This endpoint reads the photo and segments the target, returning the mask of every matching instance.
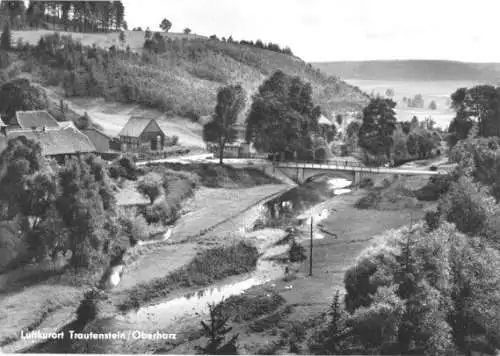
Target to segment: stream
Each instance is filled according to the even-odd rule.
[[[155,331],[168,328],[168,332],[176,332],[177,327],[181,328],[183,323],[178,322],[187,318],[199,316],[208,313],[208,303],[217,303],[229,297],[241,294],[252,287],[264,284],[284,276],[284,265],[268,259],[272,257],[285,253],[289,248],[288,244],[282,245],[275,245],[279,240],[286,236],[286,231],[266,228],[247,234],[247,237],[257,239],[257,245],[263,254],[257,264],[255,271],[246,276],[236,276],[220,285],[210,287],[187,295],[150,306],[143,307],[136,311],[117,317],[122,323],[133,325],[142,329]],[[318,203],[304,212],[300,194],[294,194],[296,187],[278,197],[264,204],[263,212],[268,218],[273,219],[285,214],[295,216],[302,211],[296,219],[304,221],[299,226],[299,230],[309,227],[308,219],[312,216],[316,225],[328,217],[329,211],[323,207],[323,203]],[[351,181],[343,179],[326,179],[326,189],[336,196],[350,192]],[[322,233],[315,232],[314,238],[321,239],[325,237]]]
[[[282,278],[285,274],[285,265],[269,258],[285,254],[289,248],[289,244],[276,244],[289,233],[281,229],[264,226],[254,231],[246,233],[246,238],[253,240],[261,253],[255,271],[247,274],[228,278],[209,287],[183,296],[143,307],[137,310],[114,316],[105,320],[97,320],[104,322],[104,330],[111,331],[131,331],[140,330],[144,332],[165,332],[171,334],[180,334],[199,324],[199,320],[206,317],[209,303],[217,303],[232,296],[239,295],[251,288]],[[299,241],[308,237],[307,231],[312,216],[315,225],[321,224],[322,220],[326,219],[330,213],[324,206],[324,199],[328,200],[337,195],[348,193],[351,182],[344,179],[333,179],[325,177],[300,187],[296,187],[265,203],[260,208],[259,216],[250,219],[265,221],[268,225],[284,216],[294,219],[293,226],[301,232],[297,237]],[[117,352],[121,350],[128,352],[128,347],[142,349],[143,340],[130,340],[119,344],[108,339],[103,347],[93,352]],[[315,232],[313,237],[317,239],[326,238],[321,232]],[[322,193],[318,199],[312,201],[310,196],[318,192]],[[27,352],[40,352],[36,347]],[[48,352],[59,352],[59,348],[54,349]],[[118,269],[115,274],[122,273]]]

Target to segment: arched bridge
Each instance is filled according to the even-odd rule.
[[[360,183],[363,178],[367,178],[382,174],[415,175],[438,175],[447,174],[447,171],[436,171],[412,169],[385,168],[379,167],[364,167],[356,162],[340,161],[329,161],[325,163],[301,162],[273,162],[274,166],[291,179],[297,183],[301,184],[319,175],[333,174],[338,177],[348,179],[355,185]]]

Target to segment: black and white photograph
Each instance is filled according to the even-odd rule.
[[[0,0],[0,354],[354,355],[500,356],[500,2],[493,0],[147,0],[95,1]]]

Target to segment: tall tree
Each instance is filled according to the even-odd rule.
[[[41,110],[46,109],[48,104],[46,93],[31,85],[28,79],[16,79],[6,83],[0,87],[0,113],[6,116],[7,120],[9,120],[13,117],[17,111],[36,110]]]
[[[217,142],[218,146],[220,164],[223,164],[224,149],[227,143],[233,143],[237,137],[237,133],[235,126],[238,116],[244,107],[246,100],[246,95],[241,85],[231,85],[219,89],[217,96],[217,102],[212,120],[204,126],[203,133],[203,137],[206,142]]]
[[[59,172],[59,184],[61,191],[56,203],[62,218],[69,231],[69,237],[68,246],[72,253],[72,258],[71,263],[75,268],[88,267],[102,263],[102,253],[108,234],[104,229],[106,217],[102,199],[99,193],[99,186],[96,182],[94,176],[91,172],[90,167],[81,159],[71,159],[66,164]]]
[[[336,121],[339,126],[342,125],[343,119],[342,115],[341,114],[337,114],[339,115],[336,115]]]
[[[391,150],[393,143],[392,136],[396,126],[396,115],[394,110],[396,103],[390,99],[376,98],[371,100],[367,107],[363,111],[363,123],[359,132],[359,145],[368,152],[375,155],[386,155],[387,159],[391,157]]]
[[[253,101],[247,120],[247,128],[246,133],[248,142],[253,142],[256,149],[260,151],[272,153],[282,153],[291,159],[296,153],[298,159],[313,159],[313,137],[318,131],[318,120],[321,114],[321,109],[313,104],[311,84],[302,82],[299,77],[290,77],[281,71],[277,71],[264,82],[254,96]]]
[[[0,37],[0,48],[6,51],[10,50],[12,46],[12,36],[9,22],[6,22],[2,33]]]
[[[15,217],[22,209],[24,202],[24,198],[29,198],[24,193],[24,183],[26,179],[40,170],[43,164],[43,160],[39,143],[27,139],[23,136],[8,141],[7,147],[0,156],[0,200],[7,203],[9,220]]]
[[[123,4],[122,1],[114,1],[113,4],[115,11],[115,30],[117,31],[121,29],[122,28],[125,16],[125,9]]]
[[[167,20],[169,19],[164,18],[161,22],[160,24],[160,28],[165,32],[167,32],[171,29],[172,25],[171,21]]]
[[[209,340],[208,343],[205,347],[199,347],[197,348],[200,354],[224,355],[237,355],[237,350],[236,341],[238,337],[237,333],[224,344],[223,343],[227,334],[233,329],[226,326],[229,319],[229,315],[224,315],[224,300],[221,303],[217,305],[209,304],[210,321],[208,322],[200,321],[205,335]]]
[[[492,136],[500,136],[500,88],[496,88],[490,85],[481,85],[470,88],[460,88],[451,95],[452,107],[456,112],[456,116],[450,124],[449,131],[452,135],[455,143],[459,140],[466,138],[473,122],[477,122],[478,126],[478,135],[483,137]]]

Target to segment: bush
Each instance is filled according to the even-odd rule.
[[[461,177],[459,181],[452,184],[447,194],[439,201],[439,209],[443,216],[449,223],[454,223],[459,231],[471,236],[475,236],[481,234],[486,227],[489,215],[489,211],[494,211],[495,204],[494,199],[486,195],[484,191],[480,190],[476,184],[469,178]]]
[[[360,183],[359,186],[359,187],[364,189],[365,188],[372,188],[374,186],[374,182],[373,179],[369,178],[363,178]]]
[[[123,177],[125,177],[127,174],[125,168],[120,165],[116,164],[112,164],[109,168],[109,176],[113,179],[117,179]]]
[[[124,156],[119,159],[111,164],[109,168],[109,173],[110,177],[115,179],[122,178],[135,181],[139,172],[136,167],[133,157],[129,156]]]
[[[381,201],[382,200],[381,195],[379,191],[371,191],[365,196],[361,198],[355,203],[355,207],[358,209],[369,209],[376,208]]]
[[[149,227],[147,222],[143,215],[139,215],[131,214],[127,216],[120,216],[120,222],[122,231],[129,239],[133,245],[139,241],[149,239]]]
[[[224,278],[249,272],[255,269],[258,259],[259,254],[257,248],[245,242],[240,242],[231,246],[217,247],[201,252],[187,265],[173,272],[165,277],[155,279],[151,282],[146,284],[139,284],[128,291],[128,299],[119,306],[120,310],[125,311],[136,308],[139,308],[142,304],[158,298],[164,298],[177,288],[195,286],[206,286]]]
[[[82,327],[92,321],[96,319],[99,314],[99,302],[107,298],[102,292],[102,291],[96,288],[93,288],[85,293],[84,298],[80,304],[76,312],[77,316],[77,320],[78,324]]]
[[[290,262],[299,262],[303,261],[307,259],[305,251],[305,248],[294,240],[293,239],[289,250],[289,258]]]
[[[440,222],[440,213],[437,211],[427,211],[425,215],[425,220],[428,230],[428,231],[432,231],[436,230],[439,226]]]
[[[381,188],[387,188],[391,186],[392,184],[391,180],[387,178],[383,178],[385,179],[381,182]]]
[[[235,322],[239,322],[252,320],[275,311],[284,304],[285,300],[281,295],[271,290],[270,296],[264,295],[251,296],[247,295],[233,296],[227,299],[224,303],[224,311],[227,315],[231,315],[231,319]]]
[[[431,177],[426,185],[420,189],[414,192],[414,193],[418,200],[425,201],[436,201],[442,196],[447,193],[449,189],[452,182],[452,177],[447,175],[443,176],[435,176]]]
[[[161,178],[157,175],[153,173],[148,173],[142,178],[137,186],[137,191],[150,199],[152,205],[161,193]]]

